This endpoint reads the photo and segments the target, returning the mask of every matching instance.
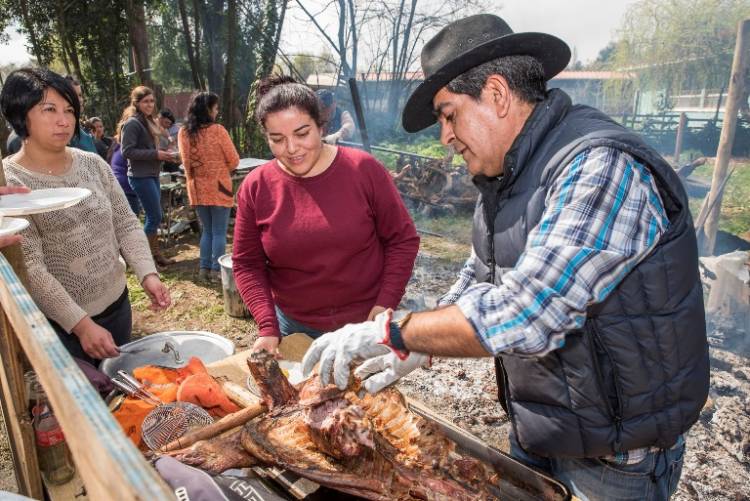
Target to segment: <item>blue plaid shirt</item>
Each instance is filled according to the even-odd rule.
[[[667,228],[668,222],[663,205],[649,170],[627,153],[611,148],[599,147],[583,151],[563,170],[549,190],[540,222],[529,233],[525,250],[513,267],[502,274],[499,285],[474,282],[474,251],[460,272],[458,280],[440,300],[439,305],[456,304],[472,325],[482,346],[491,354],[512,353],[521,356],[542,356],[565,345],[565,333],[583,327],[589,306],[603,301],[621,281],[654,247]],[[618,463],[635,463],[643,459],[650,449],[644,448],[604,459]]]

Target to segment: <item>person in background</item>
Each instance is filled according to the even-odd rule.
[[[322,106],[321,112],[323,123],[322,129],[323,141],[329,144],[335,144],[341,140],[346,140],[351,138],[356,130],[356,127],[350,113],[338,107],[334,93],[327,89],[321,89],[317,91],[317,95],[321,102]]]
[[[95,364],[100,359],[118,356],[118,346],[129,341],[132,327],[132,316],[126,284],[125,266],[120,255],[131,268],[157,311],[167,308],[171,302],[169,292],[160,280],[138,220],[129,208],[125,197],[106,162],[96,154],[65,146],[80,129],[80,105],[73,87],[61,76],[44,68],[24,68],[10,73],[0,94],[0,110],[24,142],[19,152],[2,160],[8,184],[33,189],[78,187],[90,190],[90,195],[71,207],[28,217],[30,224],[23,232],[22,248],[29,278],[28,290],[32,298],[48,319],[71,355]]]
[[[121,146],[117,137],[112,138],[112,144],[108,152],[107,160],[110,165],[113,172],[125,195],[129,205],[134,214],[139,215],[141,211],[141,205],[137,194],[132,188],[129,182],[128,173],[128,165],[127,161],[122,155]]]
[[[88,127],[92,134],[97,152],[102,158],[106,160],[108,155],[109,150],[113,143],[113,138],[105,136],[105,133],[103,121],[98,117],[92,117],[87,122]]]
[[[80,124],[78,134],[73,137],[69,146],[94,153],[98,152],[92,135],[85,130]],[[74,77],[69,74],[64,77],[74,89],[80,104],[81,115],[84,115],[85,102],[80,82]]]
[[[413,222],[386,168],[367,152],[328,144],[322,141],[322,117],[319,100],[313,90],[289,77],[273,76],[260,83],[256,119],[263,130],[275,159],[255,169],[245,178],[237,196],[237,216],[234,229],[233,270],[239,293],[258,324],[259,336],[252,349],[276,352],[282,335],[300,332],[316,337],[325,331],[369,319],[388,308],[396,308],[405,291],[419,247],[419,239]]]
[[[159,148],[174,155],[178,151],[177,142],[177,135],[180,129],[171,110],[165,108],[160,111],[158,117],[158,122],[163,130],[159,143]],[[165,161],[162,168],[164,172],[177,172],[179,169],[179,157],[174,161]]]
[[[161,253],[158,240],[158,230],[162,219],[161,200],[161,191],[159,178],[162,161],[175,161],[176,155],[158,149],[161,128],[154,119],[155,98],[152,90],[144,86],[138,86],[130,93],[130,104],[123,112],[116,133],[120,140],[122,155],[128,163],[128,179],[131,186],[138,196],[139,201],[145,212],[145,221],[144,228],[155,262],[160,266],[167,266],[175,262],[167,258]]]
[[[223,126],[215,122],[219,112],[219,98],[215,93],[201,92],[193,96],[188,109],[186,122],[180,129],[178,135],[179,149],[185,171],[189,201],[197,212],[201,225],[199,279],[204,280],[210,279],[216,282],[220,281],[220,268],[218,260],[226,251],[227,231],[230,211],[234,203],[231,173],[239,165],[239,156],[227,131]]]
[[[6,146],[7,154],[10,155],[16,153],[21,150],[22,144],[22,140],[15,131],[11,131],[6,141]]]

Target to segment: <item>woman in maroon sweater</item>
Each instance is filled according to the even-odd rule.
[[[258,324],[259,336],[253,348],[276,352],[282,335],[303,332],[315,337],[347,324],[369,320],[384,309],[397,307],[410,277],[419,244],[415,227],[386,169],[370,155],[359,150],[323,144],[320,105],[314,91],[290,78],[273,76],[261,83],[256,118],[263,129],[275,159],[256,169],[247,176],[237,195],[238,208],[234,232],[233,270],[239,292]]]

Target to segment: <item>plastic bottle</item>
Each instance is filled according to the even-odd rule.
[[[32,371],[25,375],[28,390],[36,442],[37,455],[41,472],[46,482],[53,485],[63,484],[72,479],[75,473],[75,468],[60,425],[54,414],[43,389]]]

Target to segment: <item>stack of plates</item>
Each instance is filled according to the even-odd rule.
[[[12,235],[25,229],[29,224],[27,220],[4,216],[23,216],[36,214],[63,209],[74,205],[91,194],[90,190],[83,188],[65,187],[67,188],[56,188],[35,190],[28,193],[4,195],[0,195],[0,236]]]

